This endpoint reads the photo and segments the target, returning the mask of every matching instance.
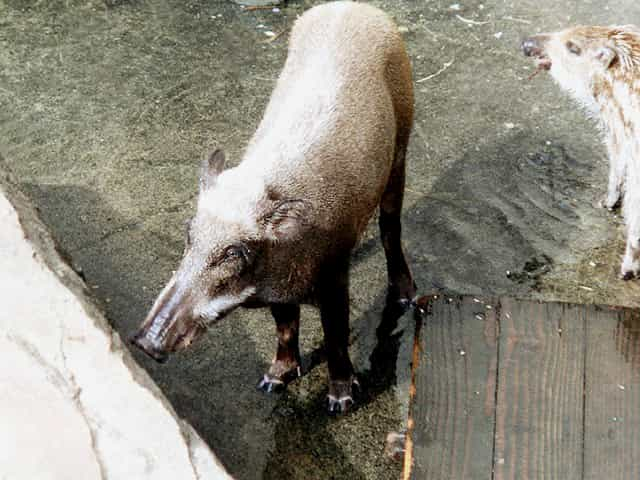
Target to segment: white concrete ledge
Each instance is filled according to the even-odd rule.
[[[114,331],[86,294],[84,284],[62,259],[47,231],[27,201],[14,187],[0,164],[0,479],[173,479],[231,479],[209,448],[188,424],[178,418],[167,400],[143,369],[137,365]]]

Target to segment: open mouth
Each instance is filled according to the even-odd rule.
[[[552,63],[550,58],[543,54],[539,54],[539,55],[535,57],[536,66],[537,70],[549,70],[551,69]]]
[[[532,74],[527,78],[530,80],[542,71],[545,70],[547,71],[551,69],[552,64],[551,59],[544,54],[540,53],[540,54],[535,55],[535,64],[536,68]]]
[[[172,350],[175,351],[187,348],[205,332],[208,328],[199,323],[194,326],[180,335],[178,337]]]
[[[521,45],[522,51],[525,56],[533,58],[535,62],[536,69],[532,75],[528,78],[531,78],[543,70],[550,70],[552,66],[551,59],[546,54],[544,44],[546,43],[545,36],[537,36],[529,37],[524,40]]]

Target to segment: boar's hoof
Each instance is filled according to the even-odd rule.
[[[387,435],[386,439],[384,452],[387,457],[392,459],[396,461],[403,461],[405,453],[406,437],[406,431],[402,432],[391,432]]]
[[[636,278],[636,274],[631,270],[627,271],[624,271],[620,274],[620,278],[621,280],[625,281],[634,280],[632,279]]]
[[[387,295],[387,304],[396,303],[401,309],[407,310],[412,305],[413,305],[417,296],[417,285],[410,278],[406,280],[393,283],[389,285]]]
[[[601,207],[606,209],[609,211],[613,211],[617,210],[621,207],[622,201],[622,195],[618,192],[613,192],[608,194],[598,203]]]
[[[342,415],[347,413],[354,406],[353,391],[357,392],[360,386],[358,380],[354,378],[352,380],[344,381],[330,381],[329,392],[327,399],[328,404],[327,408],[329,415]]]
[[[640,278],[640,260],[634,260],[632,254],[626,253],[621,266],[620,278],[625,281],[631,280],[636,278]]]
[[[387,296],[383,313],[384,318],[398,318],[408,311],[410,309],[415,306],[418,299],[417,294],[412,297],[404,296],[399,296],[390,290]]]
[[[620,199],[619,199],[614,202],[609,202],[604,204],[604,208],[611,212],[615,212],[621,208],[621,203],[622,203]]]
[[[338,398],[328,394],[328,413],[331,415],[337,415],[346,414],[351,408],[354,403],[352,396],[345,396]]]
[[[274,393],[283,391],[285,389],[286,385],[284,381],[276,377],[274,377],[265,373],[263,377],[258,384],[258,389],[263,391],[267,393]]]
[[[258,389],[268,393],[274,393],[283,391],[288,383],[301,376],[301,370],[299,366],[278,375],[271,372],[274,368],[272,367],[269,373],[264,374],[263,378],[258,382]]]

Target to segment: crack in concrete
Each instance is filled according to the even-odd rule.
[[[59,348],[62,359],[63,367],[65,371],[68,375],[72,385],[76,388],[76,392],[73,398],[75,405],[85,422],[89,431],[91,440],[91,447],[94,452],[100,471],[100,475],[101,479],[106,479],[108,478],[105,466],[98,448],[98,434],[92,425],[90,419],[81,402],[80,395],[82,389],[77,385],[74,374],[69,368],[67,364],[67,358],[64,350],[65,324],[60,320],[60,337]]]
[[[65,330],[63,322],[59,322],[60,334],[59,349],[63,366],[63,372],[44,358],[35,345],[23,338],[9,334],[5,335],[8,340],[16,345],[33,359],[40,366],[51,383],[66,396],[72,399],[77,411],[81,416],[89,431],[91,449],[94,453],[100,473],[100,480],[108,480],[107,469],[98,448],[98,431],[93,427],[91,419],[80,399],[82,388],[77,385],[74,375],[67,365],[67,358],[64,348],[64,334]],[[194,438],[189,427],[181,420],[176,418],[179,423],[179,431],[187,450],[190,464],[195,480],[202,480],[196,465],[194,449]]]
[[[40,353],[34,345],[22,338],[9,334],[5,334],[5,337],[12,343],[18,346],[42,367],[47,377],[54,386],[66,396],[72,398],[77,394],[67,380],[56,367],[50,364]]]
[[[178,423],[179,431],[180,435],[184,442],[187,449],[189,460],[194,476],[195,480],[201,480],[198,470],[195,464],[193,448],[193,436],[189,429],[190,426],[176,416],[175,417]]]
[[[9,334],[5,334],[8,340],[16,345],[26,353],[41,366],[50,382],[64,395],[72,399],[76,409],[83,419],[88,429],[91,442],[90,444],[95,456],[100,473],[101,480],[107,480],[106,468],[102,460],[97,444],[97,433],[91,424],[90,418],[84,409],[80,399],[81,389],[76,383],[75,378],[66,365],[66,356],[63,349],[64,333],[64,329],[61,322],[61,335],[59,344],[62,357],[63,367],[67,376],[60,372],[60,370],[50,363],[41,355],[36,346],[25,339]]]

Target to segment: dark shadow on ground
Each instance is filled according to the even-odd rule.
[[[404,213],[406,247],[413,257],[413,265],[417,281],[423,286],[446,287],[450,290],[481,294],[498,294],[527,295],[535,287],[540,276],[547,272],[554,263],[570,259],[572,241],[589,231],[591,225],[602,220],[604,213],[593,208],[595,192],[587,182],[593,166],[573,158],[562,145],[549,145],[541,139],[523,134],[516,134],[500,143],[465,154],[440,176],[430,192]]]

